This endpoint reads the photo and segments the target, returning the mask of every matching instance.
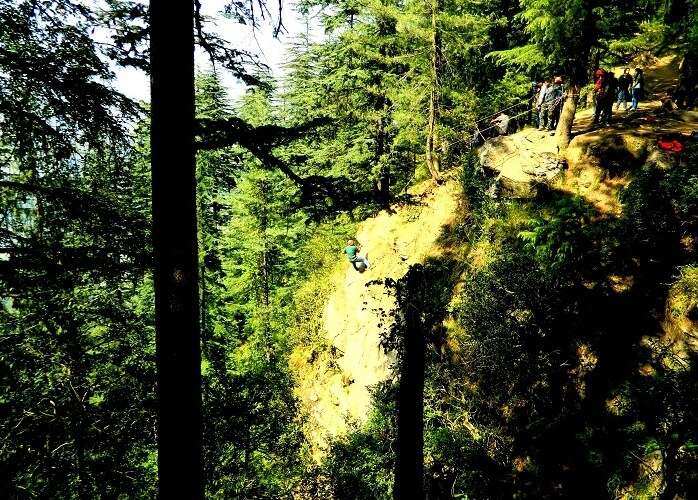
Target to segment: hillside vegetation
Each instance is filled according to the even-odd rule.
[[[203,16],[200,3],[134,1],[0,0],[0,498],[169,498],[168,491],[215,499],[503,499],[600,498],[690,500],[698,489],[698,259],[698,102],[698,2],[694,0],[430,0],[303,0],[285,3],[225,1],[217,18]],[[287,41],[283,77],[275,78],[259,57],[226,40],[231,25],[262,37],[264,22],[280,37],[291,14],[307,29]],[[615,97],[608,71],[631,67],[638,109],[594,116]],[[115,88],[122,76],[147,71],[154,81],[152,104],[134,102]],[[193,33],[180,33],[167,44],[156,24],[193,7]],[[156,54],[180,69],[196,52],[198,72],[168,81]],[[363,273],[352,267],[350,239],[372,263]],[[166,90],[184,90],[176,106],[166,106]],[[538,116],[536,82],[548,81]],[[245,89],[234,97],[225,84],[231,76]],[[162,155],[194,147],[189,158]],[[176,196],[160,196],[176,183]]]
[[[385,280],[399,280],[413,264],[438,256],[442,251],[442,235],[455,221],[462,209],[460,188],[457,179],[451,178],[445,184],[435,187],[428,181],[410,192],[416,198],[412,203],[381,212],[378,216],[362,221],[357,230],[357,238],[370,255],[371,268],[360,274],[343,259],[329,278],[331,284],[323,283],[323,307],[318,313],[321,318],[319,345],[300,346],[291,358],[292,368],[298,377],[298,394],[311,416],[307,431],[308,438],[321,448],[327,444],[326,434],[333,438],[346,433],[348,424],[364,425],[370,412],[370,387],[393,378],[392,365],[395,361],[395,353],[381,348],[381,334],[389,328],[391,315],[395,307],[395,297],[385,286]]]
[[[394,233],[408,239],[416,227],[422,237],[432,234],[423,218],[442,228],[418,262],[439,261],[447,251],[450,278],[440,281],[449,302],[428,346],[425,409],[426,462],[438,498],[452,488],[479,492],[474,498],[507,497],[519,490],[536,497],[556,488],[573,488],[585,497],[656,498],[669,488],[683,489],[697,479],[693,473],[696,414],[689,403],[697,395],[692,366],[696,358],[695,275],[696,146],[686,140],[688,150],[680,155],[659,150],[658,138],[696,129],[698,113],[685,112],[654,118],[662,103],[650,101],[639,114],[619,117],[614,127],[589,130],[589,111],[580,112],[576,135],[566,152],[568,168],[538,187],[535,197],[493,199],[491,185],[507,174],[522,183],[531,181],[521,169],[555,147],[554,138],[529,128],[495,143],[487,159],[497,163],[503,157],[509,166],[486,178],[475,160],[465,165],[460,189],[453,190],[453,181],[437,187],[424,206],[397,208],[361,223],[359,229],[375,261],[395,264],[390,268],[378,265],[361,275],[345,264],[332,281],[336,291],[328,296],[321,331],[325,337],[324,355],[293,359],[292,367],[303,389],[299,393],[311,415],[310,436],[320,448],[327,445],[323,432],[338,439],[329,452],[329,463],[346,468],[343,488],[378,492],[391,472],[392,452],[380,444],[394,432],[390,387],[396,383],[396,359],[392,371],[385,369],[392,351],[376,357],[393,317],[385,312],[396,306],[394,292],[384,284],[383,278],[401,279],[409,267],[392,244]],[[368,381],[374,382],[374,407],[369,414],[363,394]],[[664,72],[674,55],[659,60],[655,71]],[[458,212],[439,210],[444,196]],[[424,307],[444,307],[436,297]],[[370,246],[377,229],[382,244]]]

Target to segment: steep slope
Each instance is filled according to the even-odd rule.
[[[395,207],[363,222],[356,237],[370,257],[371,268],[363,273],[357,272],[344,258],[332,276],[322,322],[328,348],[326,352],[302,368],[297,391],[309,414],[308,435],[318,451],[327,443],[327,438],[345,433],[351,423],[363,423],[370,412],[370,386],[392,377],[391,364],[393,360],[379,345],[381,333],[388,327],[389,315],[394,306],[394,299],[384,285],[376,282],[387,278],[398,279],[403,276],[410,266],[440,252],[439,238],[444,228],[453,222],[460,208],[460,185],[454,177],[440,185],[434,187],[431,182],[424,183],[411,191],[418,203]]]
[[[354,425],[365,422],[370,412],[370,387],[393,376],[391,369],[392,360],[380,347],[380,336],[387,328],[394,300],[384,286],[376,281],[401,278],[410,266],[442,251],[439,240],[444,228],[454,223],[461,208],[460,184],[453,177],[439,187],[427,182],[415,188],[412,193],[420,202],[414,205],[397,206],[363,222],[356,236],[371,260],[372,268],[363,274],[357,273],[343,257],[328,281],[321,322],[326,349],[300,352],[292,359],[298,382],[297,393],[309,415],[306,432],[318,457],[330,438],[343,434]],[[591,109],[581,110],[577,116],[574,138],[563,159],[558,154],[555,138],[548,133],[529,128],[492,142],[490,149],[481,155],[490,171],[494,171],[509,196],[535,198],[539,187],[578,195],[596,208],[600,216],[614,217],[620,213],[618,192],[631,181],[633,170],[648,161],[669,165],[677,160],[675,154],[659,151],[656,140],[666,135],[683,134],[695,130],[698,123],[698,112],[660,113],[661,102],[644,101],[636,113],[617,113],[613,127],[598,128],[591,125]],[[670,77],[677,63],[676,56],[659,59],[646,73],[653,92],[661,93],[672,81]],[[625,277],[609,276],[611,281]]]
[[[597,408],[615,418],[633,413],[638,422],[667,420],[671,425],[692,418],[671,414],[671,409],[683,407],[683,399],[694,400],[691,386],[682,382],[691,376],[698,345],[698,277],[695,265],[696,236],[690,232],[694,224],[688,219],[681,220],[682,228],[665,230],[640,228],[645,211],[673,220],[675,208],[662,208],[663,199],[679,206],[677,191],[660,185],[671,177],[671,171],[691,171],[693,154],[663,151],[658,144],[659,139],[675,139],[695,152],[696,142],[689,134],[698,131],[698,112],[665,109],[660,101],[676,83],[678,56],[668,54],[646,68],[649,96],[636,112],[615,112],[612,126],[605,127],[593,126],[592,109],[584,109],[577,114],[573,139],[563,159],[569,168],[535,170],[557,152],[554,136],[529,128],[499,140],[481,154],[498,180],[501,194],[516,198],[529,198],[531,207],[557,197],[579,196],[595,215],[586,225],[597,249],[607,242],[617,242],[611,267],[603,262],[604,275],[582,280],[586,289],[599,291],[599,311],[608,306],[612,314],[602,315],[599,331],[604,331],[603,342],[598,343],[579,337],[577,346],[578,364],[569,373],[579,378],[575,384],[586,407],[580,418],[587,419],[589,430],[594,427],[588,408],[592,408],[589,395],[597,391]],[[679,463],[690,458],[672,454],[662,445],[629,451],[628,458],[635,461],[636,476],[614,494],[618,498],[660,498],[668,480],[677,481]],[[631,233],[643,231],[643,239],[614,234],[629,221],[636,222]],[[650,393],[653,399],[665,398],[659,411],[647,410],[643,396]],[[661,442],[661,433],[654,429],[647,433],[648,442]],[[641,189],[642,171],[653,170],[652,179]],[[624,189],[636,195],[634,203],[620,197]],[[678,431],[671,439],[672,443],[688,439]],[[614,386],[605,385],[613,378],[624,381]],[[541,188],[549,194],[535,199]],[[650,250],[639,250],[645,244]],[[602,454],[613,454],[603,448]],[[561,438],[556,433],[554,444]],[[628,443],[620,442],[619,450]]]

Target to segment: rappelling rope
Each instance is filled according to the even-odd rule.
[[[507,110],[525,103],[530,103],[530,99],[525,99],[517,104],[507,107],[493,114],[481,119],[477,120],[474,128],[470,130],[466,137],[454,141],[450,144],[457,144],[468,143],[468,150],[472,149],[473,145],[473,135],[478,134],[483,140],[486,140],[483,133],[499,127],[499,125],[492,125],[481,130],[477,125],[477,124],[489,118],[497,116]],[[568,97],[579,97],[580,94],[576,94],[564,94],[549,103],[544,103],[540,106],[545,105],[554,108],[564,101]],[[527,109],[522,112],[508,118],[513,120],[529,113],[537,112],[537,105],[536,108]]]
[[[478,123],[487,120],[487,119],[495,117],[503,112],[508,110],[525,104],[529,104],[531,100],[532,99],[522,99],[517,103],[505,108],[490,115],[481,118],[476,121],[476,123]]]

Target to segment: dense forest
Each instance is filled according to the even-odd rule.
[[[626,152],[623,137],[634,132],[632,118],[611,125],[614,147],[588,146],[598,162],[592,169],[574,154],[580,121],[593,99],[596,68],[649,67],[671,57],[678,86],[695,99],[698,80],[698,0],[299,0],[288,6],[260,0],[226,1],[219,16],[258,31],[264,23],[280,38],[289,16],[320,30],[322,36],[300,35],[290,43],[282,76],[275,76],[257,56],[229,43],[201,11],[202,0],[187,3],[182,44],[163,44],[168,2],[61,0],[0,0],[0,498],[169,498],[161,469],[165,459],[193,465],[192,488],[206,498],[429,499],[561,498],[698,499],[698,231],[698,112],[682,109],[655,115],[668,100],[646,93],[638,116],[652,126],[681,123],[681,151],[654,162],[645,145],[640,155]],[[363,279],[344,292],[360,310],[368,287],[379,288],[396,304],[377,315],[378,344],[391,361],[390,376],[370,387],[371,404],[362,421],[346,423],[345,430],[321,435],[324,416],[302,390],[324,361],[341,375],[324,310],[335,287],[346,287],[344,276]],[[487,169],[472,137],[505,109],[526,132],[536,111],[534,82],[560,75],[566,83],[553,144],[568,168],[554,184],[534,197],[496,195],[497,176]],[[408,265],[395,277],[380,274],[382,255],[365,241],[372,267],[358,275],[341,251],[370,222],[418,212],[431,194],[455,185],[458,199],[438,235],[439,252],[398,256]],[[119,68],[136,68],[154,79],[152,102],[135,102],[116,89]],[[167,358],[162,351],[181,325],[176,318],[187,318],[200,338],[185,358]],[[189,91],[167,65],[191,57],[192,103],[166,109],[165,91]],[[193,273],[163,277],[167,248],[190,243]],[[167,310],[168,281],[187,281],[193,300]],[[198,422],[180,436],[162,422]],[[583,188],[567,188],[593,170],[600,177]],[[192,168],[177,157],[178,145],[192,148]],[[225,83],[233,78],[246,89],[234,98]],[[194,75],[193,52],[204,59]],[[180,390],[157,376],[188,385]]]

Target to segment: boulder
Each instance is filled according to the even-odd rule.
[[[538,152],[532,149],[523,147],[515,142],[511,136],[500,137],[490,139],[480,148],[479,155],[480,163],[487,174],[496,177],[495,183],[490,191],[490,195],[508,198],[531,199],[536,197],[558,176],[565,166],[565,162],[557,154],[549,152]]]

